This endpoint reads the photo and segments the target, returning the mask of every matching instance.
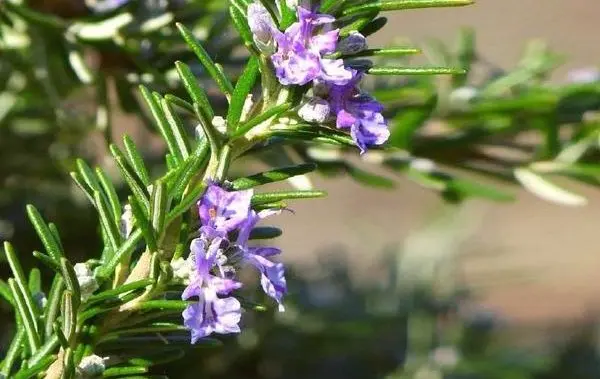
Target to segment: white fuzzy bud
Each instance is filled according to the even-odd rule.
[[[128,238],[132,231],[134,222],[134,218],[130,204],[126,204],[124,207],[124,211],[120,219],[120,233],[124,238]]]
[[[80,288],[82,301],[86,301],[99,287],[97,282],[93,275],[93,273],[89,267],[84,263],[78,263],[74,265],[74,269]]]
[[[297,114],[304,120],[308,122],[315,123],[322,123],[326,121],[329,116],[330,112],[330,107],[327,101],[316,97],[310,99],[302,105]]]
[[[215,116],[212,120],[212,124],[218,131],[222,133],[226,133],[227,129],[227,122],[223,117],[219,116]]]
[[[175,279],[179,279],[183,282],[187,282],[193,269],[193,263],[191,259],[179,258],[171,262],[171,267],[173,271],[173,275]]]
[[[83,358],[79,364],[77,368],[76,378],[79,379],[90,378],[94,378],[102,376],[106,368],[106,363],[105,365],[106,358],[103,358],[96,355],[91,355]]]

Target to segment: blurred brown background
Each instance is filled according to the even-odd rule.
[[[515,187],[510,189],[519,195],[513,204],[495,204],[487,202],[470,202],[453,211],[455,216],[450,222],[453,236],[447,240],[434,233],[429,234],[418,231],[443,207],[436,195],[404,180],[399,181],[399,188],[393,191],[366,189],[347,180],[324,181],[317,178],[316,185],[329,191],[330,195],[326,200],[294,203],[295,214],[285,214],[277,221],[285,226],[285,234],[281,241],[287,261],[314,265],[322,251],[332,247],[343,247],[348,253],[358,278],[369,280],[377,277],[377,262],[385,247],[396,246],[398,250],[415,255],[464,254],[461,265],[468,282],[479,290],[481,302],[512,320],[522,322],[571,322],[586,315],[600,301],[600,281],[597,273],[600,269],[600,193],[590,188],[575,188],[578,192],[589,197],[589,205],[581,208],[569,208],[547,203]],[[400,12],[391,19],[379,41],[370,41],[371,45],[387,42],[394,35],[408,36],[416,42],[432,37],[451,42],[460,26],[471,26],[476,30],[479,49],[487,59],[504,67],[515,65],[527,41],[535,39],[546,41],[554,50],[567,56],[569,61],[558,73],[557,80],[563,80],[567,69],[600,64],[600,0],[479,0],[476,5],[454,9],[436,9]]]

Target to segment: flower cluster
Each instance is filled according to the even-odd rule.
[[[261,274],[261,285],[266,294],[275,299],[279,304],[279,309],[283,310],[282,299],[287,290],[283,264],[274,262],[270,258],[280,253],[279,249],[272,247],[249,247],[250,232],[261,219],[278,212],[271,210],[255,211],[251,209],[252,190],[229,192],[215,184],[211,184],[198,204],[201,226],[199,230],[200,236],[191,242],[189,261],[193,266],[189,274],[189,283],[182,295],[183,300],[198,298],[197,302],[192,303],[183,311],[184,325],[191,330],[192,343],[213,333],[227,334],[240,332],[241,303],[231,294],[243,285],[236,279],[236,270],[243,265],[253,265]]]
[[[251,3],[248,8],[249,25],[254,35],[255,44],[262,53],[270,56],[277,78],[282,85],[304,85],[312,83],[311,93],[299,111],[299,116],[308,122],[319,123],[335,122],[336,128],[349,130],[354,141],[363,154],[369,146],[384,144],[390,135],[386,121],[382,114],[382,105],[359,89],[358,85],[364,75],[357,70],[345,66],[343,59],[329,58],[336,52],[355,54],[366,47],[365,38],[359,33],[354,33],[340,41],[340,31],[331,27],[336,19],[329,15],[321,14],[297,5],[297,20],[283,32],[278,29],[269,12],[261,3]]]

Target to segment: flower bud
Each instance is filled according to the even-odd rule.
[[[89,267],[84,263],[78,263],[74,265],[74,270],[80,287],[81,295],[81,299],[84,301],[88,299],[99,287],[97,282],[93,275],[93,273]]]
[[[303,104],[299,110],[298,115],[304,120],[308,122],[321,123],[325,122],[329,116],[330,112],[330,107],[328,102],[320,98],[314,97]]]
[[[247,13],[249,26],[253,34],[254,41],[258,49],[264,54],[269,56],[275,53],[276,49],[276,43],[273,34],[277,28],[268,10],[260,3],[255,2],[249,5]]]
[[[351,55],[359,53],[367,48],[367,42],[365,37],[361,33],[357,32],[352,32],[345,38],[339,42],[337,48],[340,53],[347,55]]]
[[[76,379],[92,378],[101,377],[104,372],[106,368],[105,360],[107,359],[96,355],[91,355],[83,358],[79,364],[77,368]]]

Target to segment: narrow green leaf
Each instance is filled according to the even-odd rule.
[[[73,180],[77,186],[81,189],[86,196],[92,205],[94,203],[92,190],[86,185],[84,181],[81,177],[78,172],[70,172],[70,175]]]
[[[199,104],[206,117],[210,122],[214,117],[214,112],[207,96],[205,92],[198,83],[196,78],[189,67],[184,63],[177,61],[175,64],[177,71],[183,83],[184,87],[190,96],[193,102]],[[191,111],[194,112],[194,108],[192,107]]]
[[[196,114],[199,119],[201,127],[210,145],[211,158],[216,159],[218,158],[217,155],[220,150],[222,144],[222,140],[221,135],[212,123],[212,121],[205,118],[201,107],[198,103],[194,103],[194,109]]]
[[[195,54],[205,68],[207,72],[213,79],[228,99],[231,99],[233,92],[233,86],[229,80],[225,77],[219,67],[215,64],[202,46],[198,42],[192,33],[181,23],[177,23],[176,25],[184,39],[190,48]]]
[[[105,279],[111,276],[114,272],[117,266],[125,257],[130,256],[135,249],[137,245],[142,239],[142,233],[140,229],[135,229],[131,234],[127,240],[122,244],[117,252],[111,257],[109,261],[99,268],[97,273],[98,279]]]
[[[128,362],[136,366],[142,366],[147,367],[164,364],[180,360],[185,356],[185,351],[180,349],[174,349],[176,350],[162,352],[150,355],[147,355],[130,359]]]
[[[174,134],[174,131],[169,123],[160,103],[163,99],[157,93],[152,93],[144,86],[140,84],[140,91],[150,110],[154,118],[156,125],[167,145],[168,149],[178,162],[182,163],[183,159],[179,151],[177,143],[177,139]]]
[[[204,192],[207,186],[203,183],[200,183],[187,193],[179,203],[169,213],[167,219],[167,224],[169,224],[179,216],[188,210],[197,203],[197,202]]]
[[[64,253],[55,239],[47,224],[46,224],[41,216],[37,210],[33,205],[26,205],[27,213],[30,220],[43,244],[48,255],[54,259],[58,261],[64,254]]]
[[[208,154],[208,143],[204,142],[204,143],[201,142],[196,148],[193,153],[182,168],[182,169],[175,178],[175,179],[169,187],[169,194],[175,198],[180,198],[186,190],[190,184],[191,180],[201,172],[202,165],[206,163],[206,159]]]
[[[366,72],[372,75],[456,75],[465,74],[465,70],[456,68],[436,67],[419,67],[415,68],[409,67],[395,67],[373,66],[375,67],[368,68]]]
[[[121,241],[121,236],[119,230],[119,225],[115,223],[115,221],[110,210],[101,195],[99,191],[94,191],[94,197],[96,208],[98,211],[100,222],[105,232],[113,252],[117,251],[120,245]]]
[[[14,299],[11,293],[10,289],[8,285],[4,280],[0,279],[0,297],[4,298],[8,303],[14,306]]]
[[[292,166],[284,167],[261,173],[247,177],[237,179],[232,182],[232,189],[236,191],[256,187],[261,185],[285,180],[292,177],[309,173],[316,169],[316,164],[311,163]]]
[[[387,1],[377,1],[344,9],[342,13],[345,15],[350,15],[374,10],[383,11],[387,11],[411,9],[438,7],[445,7],[464,6],[473,4],[474,0],[389,0]]]
[[[121,211],[121,205],[115,188],[111,181],[106,174],[101,168],[96,168],[96,175],[103,189],[109,203],[110,209],[111,207],[114,222],[117,223],[120,221]]]
[[[100,190],[100,186],[95,175],[94,174],[93,170],[89,167],[85,161],[81,159],[77,159],[76,163],[78,168],[79,175],[83,179],[85,183],[92,191],[96,190],[96,191]]]
[[[14,277],[15,283],[19,291],[20,296],[19,298],[23,300],[23,304],[34,327],[34,331],[37,336],[38,330],[37,321],[39,317],[39,313],[38,308],[35,303],[31,292],[28,287],[28,283],[16,252],[13,247],[9,242],[4,242],[4,249],[7,261]],[[13,295],[16,299],[16,295],[13,290]]]
[[[353,57],[376,56],[400,56],[420,54],[421,50],[417,48],[413,48],[407,47],[405,48],[398,47],[394,48],[389,48],[367,49],[352,55]]]
[[[254,86],[259,76],[259,60],[254,56],[250,56],[249,60],[236,84],[230,103],[227,115],[227,124],[229,129],[234,131],[237,127],[240,120],[245,102],[248,95]]]
[[[56,275],[49,293],[47,301],[47,305],[45,309],[44,320],[44,331],[46,339],[50,338],[53,332],[53,326],[58,316],[60,308],[60,304],[62,299],[62,294],[64,290],[65,286],[63,278],[60,276]]]
[[[64,247],[62,244],[62,240],[60,236],[57,226],[53,223],[52,222],[48,224],[48,227],[57,244],[61,251],[64,251]]]
[[[166,94],[164,97],[165,100],[171,104],[176,106],[188,112],[189,114],[194,115],[194,112],[193,105],[187,101],[181,98],[171,94]]]
[[[140,229],[148,246],[148,249],[152,252],[157,251],[157,243],[155,235],[149,219],[146,213],[138,202],[134,197],[130,196],[129,201],[135,221],[136,226]]]
[[[291,191],[287,192],[283,191],[281,192],[276,192],[256,194],[252,197],[252,204],[256,205],[268,203],[275,203],[283,200],[294,199],[299,199],[318,198],[326,196],[326,192],[322,191]]]
[[[66,339],[71,347],[75,340],[76,325],[77,321],[77,312],[76,308],[78,307],[79,301],[75,299],[74,293],[69,290],[63,292],[62,306],[61,309],[63,329]]]
[[[32,317],[27,307],[25,299],[22,294],[17,283],[13,278],[8,278],[8,284],[14,298],[17,312],[21,318],[27,339],[27,346],[33,355],[40,348],[40,338],[37,332],[36,321]]]
[[[138,305],[138,309],[143,311],[152,310],[179,310],[183,311],[187,307],[189,303],[187,301],[177,300],[153,300],[151,301],[147,301],[142,303]]]
[[[248,25],[247,20],[247,16],[239,9],[232,5],[229,8],[231,18],[234,26],[247,47],[253,47],[253,35]]]
[[[287,111],[291,108],[291,103],[286,103],[274,107],[258,115],[244,123],[239,126],[232,135],[231,138],[237,138],[242,136],[248,132],[253,128],[258,125],[272,118],[280,115]]]
[[[67,349],[69,347],[69,343],[68,340],[60,326],[60,324],[57,320],[53,325],[53,328],[54,334],[57,338],[60,345],[63,349]]]
[[[122,152],[115,145],[111,145],[110,150],[124,179],[127,183],[134,197],[139,201],[145,212],[148,212],[149,208],[149,204],[148,195],[146,188],[141,184],[138,181],[128,166],[125,158]]]
[[[67,289],[71,292],[72,296],[71,297],[74,310],[78,310],[81,299],[81,292],[79,284],[74,268],[69,261],[65,258],[61,258],[60,265],[61,263],[61,268]],[[63,297],[64,299],[64,292]]]
[[[13,366],[20,354],[25,338],[26,334],[25,329],[22,325],[18,325],[16,333],[7,351],[2,363],[0,371],[0,375],[6,378],[9,378],[12,371]]]
[[[36,354],[32,356],[28,363],[31,368],[36,365],[48,356],[52,356],[52,352],[59,346],[59,339],[57,335],[53,335],[48,338],[46,342],[42,345]]]
[[[168,212],[168,196],[166,188],[163,182],[159,180],[154,184],[152,193],[151,198],[152,198],[151,209],[151,224],[154,230],[155,235],[160,237],[160,233],[162,233],[164,226],[167,210]]]
[[[137,374],[142,374],[147,373],[148,369],[145,367],[129,366],[131,367],[112,367],[107,369],[103,372],[102,377],[114,377],[127,376]]]
[[[60,273],[60,266],[58,262],[50,257],[38,251],[33,251],[33,256],[41,261],[44,265],[53,270],[59,273]]]
[[[34,364],[32,364],[27,368],[16,373],[13,379],[28,379],[34,377],[43,371],[51,365],[55,360],[56,356],[51,354],[46,356],[45,356],[38,361]]]
[[[41,292],[42,287],[41,280],[41,273],[39,269],[37,268],[33,268],[30,272],[28,280],[28,286],[29,290],[32,295],[36,293]]]
[[[168,123],[175,138],[178,156],[183,160],[187,159],[190,154],[190,147],[189,149],[187,138],[184,131],[184,127],[182,122],[176,113],[171,107],[169,103],[165,99],[161,99],[160,104],[165,115]]]
[[[128,159],[129,163],[140,180],[143,185],[147,186],[151,183],[147,168],[146,168],[143,157],[131,137],[127,135],[123,135],[123,142]],[[119,212],[120,215],[120,209]]]
[[[112,298],[117,297],[125,293],[135,291],[146,287],[154,283],[154,279],[145,279],[141,280],[122,285],[114,289],[101,292],[92,296],[88,299],[87,304],[91,304],[103,301]]]

